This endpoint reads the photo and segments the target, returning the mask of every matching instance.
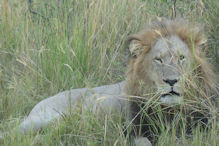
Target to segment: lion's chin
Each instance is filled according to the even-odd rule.
[[[167,95],[165,96],[161,96],[160,99],[161,104],[169,105],[173,105],[180,104],[183,102],[183,97],[182,96],[172,95]]]

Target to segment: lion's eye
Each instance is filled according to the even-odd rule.
[[[185,57],[184,55],[180,55],[178,59],[178,63],[181,65],[184,63]]]
[[[162,59],[157,57],[155,57],[154,61],[155,59],[155,62],[159,63],[163,63]]]
[[[180,62],[181,61],[185,59],[184,55],[180,55],[179,58]]]

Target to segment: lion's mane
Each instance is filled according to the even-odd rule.
[[[153,62],[145,62],[144,58],[159,38],[168,36],[173,35],[178,35],[188,46],[193,57],[193,61],[195,64],[196,69],[194,69],[195,74],[199,76],[198,79],[198,84],[202,84],[204,88],[202,91],[196,91],[198,92],[204,92],[204,95],[201,93],[202,97],[206,99],[206,98],[211,97],[212,93],[216,98],[218,93],[214,93],[219,91],[217,91],[217,81],[216,76],[213,71],[212,67],[205,56],[205,52],[207,48],[205,47],[206,39],[202,27],[194,26],[182,19],[178,19],[174,20],[158,20],[151,23],[146,26],[143,30],[138,33],[133,35],[128,38],[126,44],[126,48],[129,48],[130,53],[129,62],[127,69],[126,76],[126,88],[128,95],[134,96],[140,96],[144,98],[149,93],[148,89],[154,86],[150,79],[147,75],[147,65]],[[145,125],[150,124],[146,118],[142,122],[142,117],[138,114],[144,106],[144,101],[140,100],[140,103],[137,103],[139,99],[143,99],[138,97],[137,101],[131,101],[130,105],[130,109],[131,117],[134,125],[138,125],[142,123]],[[137,51],[137,55],[132,53],[129,47],[132,41],[138,41],[143,49],[140,53]],[[147,137],[154,143],[154,137],[150,135],[151,127],[149,126],[143,126],[139,129],[144,133],[143,135]],[[196,116],[200,117],[204,115],[203,114],[192,112],[190,112],[192,116]],[[148,115],[154,112],[150,106],[147,110]],[[170,114],[166,114],[170,120],[170,122],[174,115]],[[201,121],[207,123],[206,117]],[[137,131],[135,131],[135,135],[139,132],[137,127]],[[138,49],[135,50],[139,49],[139,46],[134,46]],[[151,118],[154,115],[150,115]],[[167,110],[171,110],[171,108]]]
[[[126,42],[126,48],[132,40],[137,40],[141,42],[142,46],[144,46],[144,50],[142,52],[138,57],[134,56],[129,57],[129,63],[127,69],[126,76],[127,82],[126,86],[127,90],[130,95],[135,95],[142,96],[145,89],[141,89],[142,84],[138,81],[143,81],[148,84],[146,86],[150,87],[150,83],[147,77],[147,67],[145,70],[146,64],[151,62],[143,62],[144,58],[148,52],[159,38],[167,36],[174,34],[178,35],[188,46],[190,50],[194,57],[194,61],[197,67],[196,72],[198,71],[200,82],[204,84],[206,94],[209,95],[212,91],[216,91],[216,85],[217,81],[216,76],[213,71],[211,66],[208,62],[204,52],[207,50],[205,46],[206,40],[202,27],[194,26],[182,19],[170,20],[165,20],[161,19],[161,20],[154,21],[146,26],[142,31],[129,37]]]

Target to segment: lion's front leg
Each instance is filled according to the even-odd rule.
[[[147,113],[143,112],[144,104],[141,104],[137,102],[131,102],[130,105],[131,116],[130,119],[132,121],[133,125],[134,126],[132,132],[131,130],[131,135],[135,137],[135,141],[134,139],[135,144],[140,146],[141,144],[139,143],[149,143],[146,141],[148,141],[153,144],[157,143],[156,142],[156,138],[154,133],[153,128],[146,117],[148,116],[144,115],[147,114],[151,116],[152,111],[151,108],[146,109],[147,111],[145,112]]]
[[[151,142],[147,139],[149,138],[143,137],[136,137],[134,141],[134,145],[137,146],[152,146]]]

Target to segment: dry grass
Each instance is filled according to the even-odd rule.
[[[123,49],[124,42],[128,35],[138,31],[143,27],[146,22],[150,21],[156,16],[167,17],[171,15],[172,1],[168,0],[147,1],[141,0],[72,0],[63,1],[59,0],[48,1],[36,0],[32,2],[32,11],[37,12],[37,14],[30,13],[28,6],[27,0],[1,0],[0,15],[0,113],[0,130],[7,130],[18,124],[20,119],[27,115],[33,106],[41,100],[47,97],[64,90],[85,86],[89,87],[116,82],[124,79],[124,75],[126,58],[126,50]],[[104,117],[102,120],[97,119],[90,113],[83,113],[67,116],[64,120],[44,129],[38,133],[31,133],[25,136],[14,133],[3,141],[3,145],[96,145],[127,145],[127,139],[123,134],[121,116]],[[192,1],[187,0],[183,1],[177,1],[177,14],[181,15],[193,23],[205,23],[206,33],[209,39],[207,54],[213,59],[209,60],[218,68],[218,59],[217,48],[219,44],[219,28],[218,24],[219,8],[219,3],[216,1],[208,0],[204,1],[205,8],[196,0]],[[209,132],[204,132],[194,129],[194,137],[187,139],[182,130],[182,138],[176,138],[174,131],[162,131],[158,145],[175,145],[176,141],[183,145],[219,145],[218,138],[219,125],[215,120],[212,128]]]

